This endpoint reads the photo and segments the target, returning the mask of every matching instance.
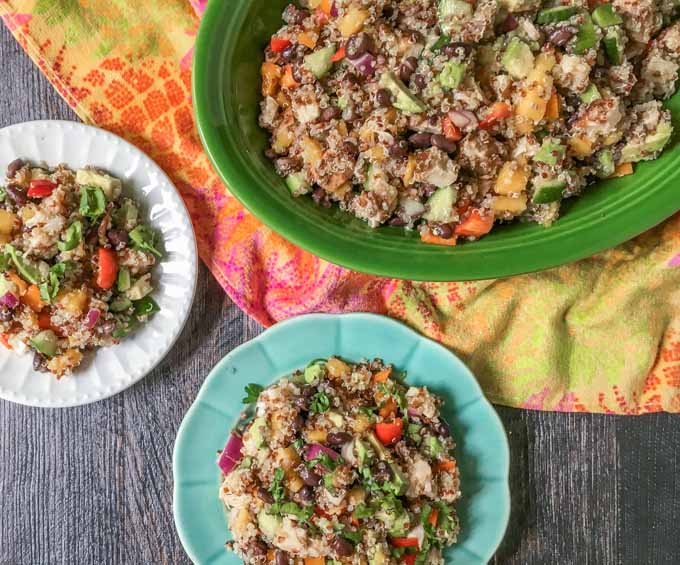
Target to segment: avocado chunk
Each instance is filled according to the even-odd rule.
[[[10,257],[21,277],[33,284],[39,284],[40,274],[38,269],[32,265],[24,258],[20,255],[12,245],[8,244],[5,247],[5,251]]]
[[[560,22],[567,20],[577,13],[577,8],[574,6],[559,6],[555,7],[544,9],[538,13],[536,22],[540,25]]]
[[[579,26],[574,47],[574,52],[579,55],[583,54],[597,45],[598,39],[598,33],[594,25],[590,15],[586,15],[583,23]]]
[[[422,113],[427,109],[426,105],[415,96],[393,72],[387,72],[382,75],[379,82],[380,86],[390,91],[394,98],[393,107],[409,113]]]
[[[453,61],[447,61],[444,65],[438,77],[439,83],[444,87],[452,90],[458,88],[464,77],[467,65]]]
[[[356,439],[354,443],[354,447],[356,451],[357,457],[360,467],[362,467],[365,465],[368,458],[368,451],[364,443],[360,439]]]
[[[659,125],[656,132],[649,135],[640,141],[632,141],[627,143],[622,149],[620,163],[635,162],[654,159],[657,155],[665,146],[671,138],[673,132],[673,128],[670,122],[665,122]]]
[[[253,442],[256,448],[261,447],[264,443],[263,431],[266,427],[266,417],[259,417],[254,419],[250,429],[250,435]]]
[[[304,373],[304,379],[307,384],[311,384],[317,381],[322,377],[324,370],[325,363],[321,362],[316,362],[318,363],[313,363],[306,367]]]
[[[592,19],[599,27],[606,28],[622,24],[623,20],[620,15],[615,12],[611,4],[600,4],[592,11]]]
[[[336,53],[336,48],[335,44],[331,44],[304,57],[304,67],[311,72],[318,79],[322,78],[332,67],[333,63],[332,59],[334,54]]]
[[[453,186],[449,186],[439,189],[430,196],[427,202],[428,211],[422,217],[429,221],[444,223],[450,222],[452,218],[453,208],[457,198],[457,191]]]
[[[405,535],[409,531],[410,525],[410,519],[407,513],[403,512],[394,519],[389,527],[389,532],[391,536],[395,537],[399,537]]]
[[[534,66],[534,56],[529,45],[517,37],[514,37],[509,43],[501,59],[501,63],[506,70],[513,78],[520,79],[525,78]]]
[[[132,306],[132,302],[129,298],[122,296],[118,296],[112,300],[109,306],[110,310],[115,313],[121,312],[126,310]]]
[[[30,340],[31,345],[40,353],[48,357],[52,357],[56,355],[57,347],[57,338],[55,333],[51,330],[45,330],[36,335],[35,337]]]
[[[531,201],[535,204],[544,204],[559,201],[562,197],[562,192],[566,186],[565,182],[556,178],[551,179],[538,179],[534,180],[534,193]]]
[[[282,520],[278,517],[268,514],[265,510],[261,510],[258,515],[258,525],[265,538],[272,540],[275,538],[282,524]]]
[[[603,39],[603,45],[606,56],[613,65],[621,65],[624,59],[623,52],[624,54],[623,33],[618,27],[613,29],[609,29]]]
[[[462,23],[467,19],[471,18],[473,14],[473,8],[471,4],[462,0],[440,0],[438,10],[439,25],[443,33],[448,34],[462,27]]]
[[[602,98],[601,94],[600,94],[599,90],[595,84],[590,84],[584,92],[580,96],[581,101],[586,104],[589,104],[594,101]]]
[[[388,560],[381,546],[377,544],[374,551],[373,556],[369,558],[369,565],[387,565]]]
[[[125,293],[125,296],[131,300],[140,300],[149,294],[153,291],[153,287],[151,283],[151,277],[149,273],[136,280]]]
[[[596,175],[600,178],[609,178],[614,174],[616,167],[612,151],[610,149],[606,148],[597,153],[595,161],[595,167]]]
[[[564,159],[566,151],[565,146],[555,140],[548,138],[544,139],[541,147],[534,157],[534,161],[544,163],[550,166],[555,166]]]
[[[425,445],[427,453],[433,458],[437,457],[441,454],[445,452],[445,448],[441,441],[437,438],[433,436],[428,435],[425,440]]]
[[[105,196],[108,201],[116,200],[120,195],[122,191],[122,184],[120,180],[103,173],[100,173],[91,169],[81,169],[76,171],[76,183],[85,186],[92,186],[101,188]]]
[[[306,180],[302,172],[296,172],[298,173],[293,173],[287,176],[285,180],[286,185],[293,196],[300,196],[306,194],[311,190],[311,186]]]
[[[120,267],[117,278],[117,290],[120,292],[124,292],[130,289],[131,285],[131,278],[129,269],[126,267]]]

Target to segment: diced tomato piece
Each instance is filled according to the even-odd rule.
[[[447,239],[433,235],[428,233],[423,233],[425,234],[421,234],[421,241],[425,243],[448,246],[456,246],[457,242],[456,237],[452,237]]]
[[[451,141],[458,141],[462,139],[463,135],[459,128],[458,128],[448,116],[444,116],[442,120],[442,126],[443,132],[446,138]]]
[[[435,467],[437,471],[453,471],[456,469],[457,465],[456,461],[450,460],[444,460],[437,463]]]
[[[392,371],[392,367],[388,367],[384,369],[373,375],[373,382],[376,383],[381,383],[386,382],[389,378]]]
[[[403,421],[398,418],[391,422],[384,422],[376,424],[375,432],[377,437],[384,445],[388,446],[394,444],[401,438],[403,427]]]
[[[286,48],[292,44],[290,40],[286,38],[281,38],[274,36],[270,42],[270,46],[273,52],[280,53],[286,49]]]
[[[479,124],[479,129],[489,129],[498,122],[508,117],[512,114],[512,109],[509,104],[502,102],[497,102],[493,104],[489,113]]]
[[[403,563],[407,564],[408,565],[414,565],[417,558],[417,554],[416,553],[413,553],[409,554],[405,554],[402,559]]]
[[[113,250],[104,248],[100,248],[98,254],[99,266],[96,283],[99,288],[106,290],[112,288],[112,287],[116,280],[118,272],[118,262],[116,253]]]
[[[289,89],[293,89],[299,86],[299,84],[293,76],[292,71],[292,65],[289,64],[284,67],[284,71],[283,75],[281,79],[281,87]]]
[[[408,547],[418,547],[419,543],[417,538],[401,537],[394,537],[390,539],[390,543],[395,547],[405,548]]]
[[[327,513],[321,508],[319,506],[315,506],[315,513],[320,516],[327,519],[331,520],[333,517]]]
[[[341,46],[336,52],[333,56],[331,60],[333,61],[331,62],[338,62],[342,60],[345,56],[346,54],[346,50],[344,46]]]
[[[433,508],[430,513],[428,517],[428,523],[434,528],[436,528],[438,521],[439,510],[437,508]]]
[[[51,328],[51,314],[47,311],[42,311],[38,316],[38,325],[41,330],[46,330]]]
[[[54,190],[57,186],[57,184],[51,181],[42,179],[31,180],[27,193],[28,197],[33,198],[43,198],[51,195]]]
[[[9,342],[9,334],[3,333],[1,334],[0,335],[0,343],[2,343],[6,348],[11,350],[13,348],[12,347]]]
[[[494,221],[494,217],[491,213],[483,214],[477,209],[473,209],[463,221],[454,228],[455,235],[479,237],[488,233],[492,228]]]

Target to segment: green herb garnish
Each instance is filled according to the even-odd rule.
[[[330,407],[330,400],[328,396],[323,392],[319,391],[313,396],[310,406],[310,413],[322,413],[327,411]]]
[[[80,192],[81,197],[80,202],[79,211],[82,216],[94,221],[95,221],[106,211],[106,198],[101,188],[90,186],[82,186]]]
[[[157,248],[158,235],[156,231],[144,225],[139,225],[129,233],[129,238],[135,248],[149,252],[159,257],[163,256]]]
[[[57,244],[58,249],[63,252],[73,250],[79,245],[82,240],[82,223],[78,220],[76,220],[67,228],[64,241],[59,241]]]
[[[254,383],[250,383],[245,387],[245,391],[246,395],[241,401],[245,404],[251,404],[256,403],[258,399],[260,394],[264,389],[262,386]]]

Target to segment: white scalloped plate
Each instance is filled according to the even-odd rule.
[[[82,365],[74,374],[58,381],[52,375],[32,371],[32,355],[17,355],[0,346],[0,398],[27,405],[43,407],[70,407],[94,402],[111,396],[133,385],[159,364],[177,340],[187,320],[195,293],[197,274],[197,255],[195,237],[186,207],[174,186],[158,165],[137,148],[115,135],[97,128],[73,122],[45,120],[13,125],[0,130],[0,172],[17,157],[54,165],[62,163],[74,169],[88,165],[102,168],[123,180],[126,192],[141,204],[143,216],[162,234],[166,255],[154,271],[158,287],[153,296],[161,308],[146,325],[116,346],[100,349],[87,355]]]

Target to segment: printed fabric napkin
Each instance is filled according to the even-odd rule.
[[[260,223],[236,201],[218,179],[201,147],[192,115],[190,92],[192,47],[206,0],[159,0],[151,3],[128,0],[0,0],[0,12],[5,24],[58,91],[84,121],[101,126],[129,140],[154,158],[173,179],[191,212],[201,256],[233,301],[265,326],[295,315],[311,312],[373,311],[395,317],[451,348],[472,368],[492,402],[531,409],[637,414],[659,411],[680,412],[680,215],[632,241],[587,260],[546,272],[501,280],[454,283],[419,283],[382,279],[336,267],[292,246]]]

